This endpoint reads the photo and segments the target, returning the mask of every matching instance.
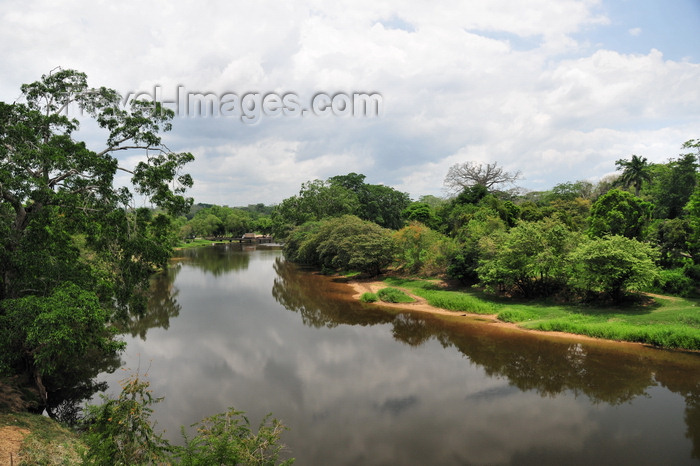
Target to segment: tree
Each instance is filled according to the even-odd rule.
[[[683,209],[689,200],[696,186],[698,169],[698,157],[696,153],[687,153],[681,155],[678,159],[672,160],[667,164],[668,169],[660,171],[660,176],[656,178],[652,192],[653,198],[656,204],[655,217],[673,219],[682,215]],[[683,148],[694,148],[700,153],[700,141],[691,140],[683,144]]]
[[[47,404],[50,390],[66,383],[75,383],[70,375],[80,373],[87,359],[94,362],[123,348],[123,343],[112,340],[113,332],[107,328],[108,314],[100,305],[96,295],[71,283],[65,283],[54,289],[48,297],[30,296],[0,301],[0,373],[14,373],[21,367],[31,378],[38,391],[43,409]],[[51,377],[54,383],[46,382]]]
[[[358,207],[354,214],[364,220],[372,221],[385,228],[398,229],[403,226],[402,211],[411,203],[408,195],[388,186],[364,183],[365,175],[353,173],[345,175],[340,175],[329,178],[328,182],[333,185],[340,186],[353,192],[357,196]]]
[[[448,275],[465,283],[477,281],[478,276],[476,271],[484,251],[479,244],[481,238],[507,230],[507,226],[497,211],[483,206],[479,208],[472,206],[472,212],[464,212],[463,218],[464,224],[456,231],[457,249],[452,255],[448,269]]]
[[[164,266],[171,254],[173,243],[171,216],[189,208],[192,200],[184,197],[185,189],[192,185],[192,178],[180,171],[193,157],[191,153],[173,153],[163,144],[159,133],[170,130],[174,113],[157,103],[134,100],[122,106],[118,92],[110,89],[88,87],[86,74],[71,70],[57,69],[33,83],[21,86],[23,102],[0,103],[0,233],[0,312],[5,320],[19,318],[16,309],[27,309],[34,320],[25,322],[31,332],[5,343],[2,350],[15,355],[38,357],[31,365],[21,358],[4,363],[2,370],[4,374],[25,374],[36,380],[34,372],[51,376],[52,384],[46,376],[35,384],[45,400],[53,391],[79,382],[71,379],[71,362],[81,365],[89,348],[111,351],[110,338],[98,331],[111,319],[144,310],[148,289],[148,279],[154,269]],[[105,146],[95,151],[74,137],[81,123],[68,115],[72,110],[92,118],[106,133]],[[141,160],[132,167],[121,165],[116,154],[142,152]],[[136,194],[165,212],[156,214],[149,209],[137,209],[132,205]],[[68,359],[55,366],[47,364],[40,354],[64,355]],[[114,181],[118,171],[130,174],[131,184],[117,188]],[[60,320],[65,335],[56,333],[50,325],[39,325],[47,319]],[[71,323],[72,314],[91,320],[89,331],[79,331],[83,321]],[[64,298],[66,294],[76,298],[75,304]]]
[[[460,192],[466,188],[476,185],[480,185],[490,190],[495,187],[502,185],[510,185],[520,178],[520,171],[512,174],[507,172],[495,162],[484,165],[469,161],[461,164],[454,164],[448,171],[444,183],[448,190],[454,193]]]
[[[687,215],[690,229],[690,232],[687,244],[692,254],[695,263],[700,265],[700,181],[696,185],[695,189],[684,209],[684,211]]]
[[[284,199],[272,214],[273,232],[276,238],[284,240],[293,227],[301,225],[306,222],[323,220],[328,217],[337,217],[343,215],[354,215],[364,220],[371,221],[385,228],[399,229],[403,226],[402,212],[410,203],[409,196],[390,187],[364,183],[365,175],[353,173],[331,177],[326,181],[316,180],[303,183],[299,195]]]
[[[439,229],[441,221],[437,215],[434,208],[429,205],[429,204],[421,202],[413,202],[401,212],[401,217],[408,221],[419,222],[435,230]]]
[[[657,251],[648,244],[617,235],[589,240],[581,243],[570,255],[571,270],[569,276],[569,283],[575,288],[588,294],[595,293],[605,293],[615,302],[620,302],[625,293],[629,291],[640,291],[652,285],[659,273],[654,262],[658,255]]]
[[[285,256],[288,260],[322,267],[327,269],[359,271],[371,275],[377,275],[392,262],[395,249],[390,230],[383,228],[372,222],[366,221],[352,215],[346,215],[336,218],[328,218],[319,222],[308,222],[292,230],[289,234],[285,243],[284,250]]]
[[[276,208],[272,214],[273,228],[273,233],[276,238],[284,240],[292,229],[307,222],[321,220],[327,217],[333,217],[348,214],[354,214],[358,211],[359,203],[357,196],[354,192],[338,184],[329,183],[321,180],[314,180],[302,184],[299,194],[283,200]]]
[[[592,236],[599,237],[607,235],[620,235],[630,238],[641,239],[645,228],[650,221],[653,205],[636,197],[628,192],[617,189],[612,189],[598,199],[591,207],[589,221],[589,232]]]
[[[632,155],[629,161],[622,159],[617,160],[615,163],[617,170],[622,170],[620,177],[616,180],[618,184],[627,187],[631,185],[635,187],[635,196],[639,198],[641,189],[643,183],[651,181],[651,175],[649,172],[649,165],[646,158],[635,155]]]
[[[563,223],[548,219],[537,222],[524,222],[513,228],[508,232],[482,238],[480,245],[485,252],[477,271],[481,283],[489,288],[510,291],[514,290],[526,297],[547,296],[559,291],[566,282],[566,272],[567,256],[580,240],[581,235],[570,231]]]
[[[687,218],[675,218],[673,219],[664,219],[656,220],[650,229],[649,240],[654,242],[659,249],[660,257],[659,261],[662,266],[668,268],[682,267],[686,263],[690,261],[689,243],[692,233],[691,225]]]
[[[390,230],[383,228],[372,222],[362,220],[355,216],[345,215],[345,216],[328,220],[321,225],[317,236],[321,239],[317,247],[319,258],[323,266],[334,269],[357,271],[373,276],[380,274],[392,261],[395,250],[395,244],[392,238]]]
[[[454,254],[455,246],[454,240],[435,231],[420,223],[414,222],[393,234],[397,252],[395,262],[399,269],[409,273],[419,273],[425,276],[432,276],[446,273],[449,258]]]
[[[186,188],[192,185],[191,176],[180,173],[182,166],[194,158],[190,153],[174,153],[164,146],[158,133],[169,130],[173,112],[153,102],[133,100],[128,109],[121,108],[119,95],[112,89],[88,87],[86,75],[73,70],[58,69],[34,83],[21,86],[26,103],[0,104],[0,198],[12,213],[9,223],[9,237],[2,243],[10,260],[2,264],[3,281],[0,287],[0,298],[23,295],[24,285],[16,286],[14,280],[19,263],[32,252],[20,248],[29,228],[41,228],[32,221],[42,216],[45,222],[52,215],[68,219],[62,227],[75,226],[69,233],[87,233],[88,245],[104,252],[106,244],[98,244],[103,228],[124,229],[127,236],[119,240],[131,239],[144,233],[136,229],[135,218],[129,214],[134,193],[142,195],[167,211],[177,212],[187,208],[192,201],[181,196]],[[84,142],[73,140],[73,134],[79,127],[79,121],[64,114],[73,107],[93,117],[99,126],[109,132],[105,147],[98,151],[89,150]],[[132,169],[120,165],[115,153],[142,149],[145,158]],[[132,174],[133,192],[127,187],[115,188],[112,182],[118,170]],[[158,248],[156,243],[141,245],[147,248]],[[51,215],[44,213],[49,208],[55,209]],[[125,215],[113,214],[120,209]]]
[[[401,213],[411,202],[408,194],[399,191],[391,187],[380,185],[366,185],[366,197],[359,197],[360,207],[358,215],[362,219],[374,222],[383,227],[395,230],[402,228],[404,222]]]

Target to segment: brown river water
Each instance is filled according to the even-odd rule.
[[[350,286],[286,262],[278,248],[265,246],[243,248],[232,244],[180,251],[167,274],[156,276],[148,314],[130,326],[122,370],[100,376],[115,394],[118,390],[117,381],[131,371],[147,372],[154,394],[166,398],[155,407],[156,428],[177,444],[181,428],[232,406],[246,412],[255,426],[269,412],[290,428],[282,437],[297,465],[628,464],[680,465],[700,463],[700,354],[657,350],[639,345],[541,336],[488,324],[472,318],[452,319],[358,303]]]

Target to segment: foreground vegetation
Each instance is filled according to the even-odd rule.
[[[452,290],[443,288],[438,281],[394,278],[386,278],[385,283],[391,287],[399,287],[425,299],[431,306],[454,311],[481,314],[494,314],[501,321],[514,323],[523,328],[547,331],[561,331],[605,339],[645,343],[660,347],[693,350],[700,350],[700,300],[676,297],[639,295],[630,297],[628,302],[618,305],[564,304],[548,299],[513,300],[487,294],[483,292],[466,289]]]
[[[53,420],[41,415],[24,412],[0,413],[0,429],[9,429],[13,432],[21,432],[16,441],[24,435],[19,451],[4,452],[6,456],[0,458],[0,464],[10,464],[10,455],[12,455],[12,462],[16,465],[66,465],[81,464],[81,455],[86,449],[86,445],[77,433]]]
[[[279,440],[285,429],[280,421],[266,417],[255,431],[244,413],[233,409],[208,417],[193,425],[195,434],[188,436],[184,427],[181,427],[182,445],[172,445],[154,430],[155,423],[151,421],[152,406],[161,400],[150,393],[148,381],[135,374],[123,380],[122,391],[118,398],[103,397],[103,404],[89,406],[85,418],[72,430],[45,416],[23,412],[0,413],[0,429],[7,428],[24,436],[18,451],[7,452],[8,459],[12,454],[13,465],[71,465],[75,464],[108,465],[176,464],[185,465],[234,464],[259,465],[288,465],[294,463],[292,459],[284,461],[279,458],[284,446]],[[0,460],[4,464],[7,459],[3,456]]]

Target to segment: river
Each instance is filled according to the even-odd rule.
[[[166,274],[155,276],[148,314],[132,323],[125,337],[128,347],[122,356],[123,370],[100,376],[116,395],[119,380],[135,370],[148,375],[153,392],[166,398],[155,407],[156,430],[165,430],[165,436],[178,443],[180,428],[232,406],[247,413],[255,426],[269,412],[290,428],[282,437],[297,465],[622,464],[698,464],[700,460],[700,354],[656,350],[636,345],[549,338],[489,325],[475,319],[453,320],[380,308],[353,300],[350,286],[286,262],[277,248],[264,246],[250,247],[231,244],[180,251]]]

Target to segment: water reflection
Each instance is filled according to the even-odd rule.
[[[341,324],[360,325],[372,325],[392,322],[394,317],[373,307],[356,305],[349,305],[349,297],[347,293],[347,285],[310,272],[303,274],[303,268],[277,257],[273,265],[276,275],[272,289],[272,295],[274,299],[287,309],[299,313],[305,325],[316,328],[324,327],[332,328]]]
[[[378,316],[364,308],[361,313],[347,303],[348,289],[339,290],[339,285],[327,278],[277,259],[274,264],[277,275],[273,289],[274,298],[292,312],[301,312],[304,325],[332,327],[341,324],[367,324],[391,323],[393,338],[411,346],[419,346],[432,339],[439,341],[444,348],[455,348],[472,363],[481,366],[490,377],[506,377],[510,385],[522,391],[533,391],[544,397],[554,398],[562,393],[571,393],[575,396],[586,395],[594,404],[603,403],[614,406],[630,402],[639,397],[649,397],[649,388],[661,386],[684,397],[686,405],[684,418],[687,426],[686,436],[693,441],[692,457],[700,459],[700,354],[664,351],[633,345],[555,339],[498,328],[479,322],[468,323],[407,312],[395,314],[384,312]],[[388,401],[381,408],[410,406],[416,402],[413,396]]]
[[[241,251],[241,246],[234,243],[229,243],[205,247],[181,250],[178,256],[192,266],[205,271],[217,277],[232,271],[244,271],[249,267],[250,256],[246,254],[234,254]],[[249,251],[256,251],[255,246],[250,246],[246,248]]]
[[[292,429],[283,436],[298,464],[590,464],[594,463],[689,464],[700,446],[699,355],[656,351],[641,347],[539,337],[458,317],[447,319],[357,303],[346,285],[285,262],[277,252],[257,250],[248,253],[228,247],[183,252],[181,263],[154,288],[165,294],[151,303],[156,308],[162,305],[171,310],[151,310],[169,317],[142,321],[153,323],[147,341],[136,336],[129,341],[124,363],[133,368],[148,360],[153,391],[166,399],[156,410],[158,423],[175,441],[180,427],[232,406],[246,410],[254,421],[271,411]]]

